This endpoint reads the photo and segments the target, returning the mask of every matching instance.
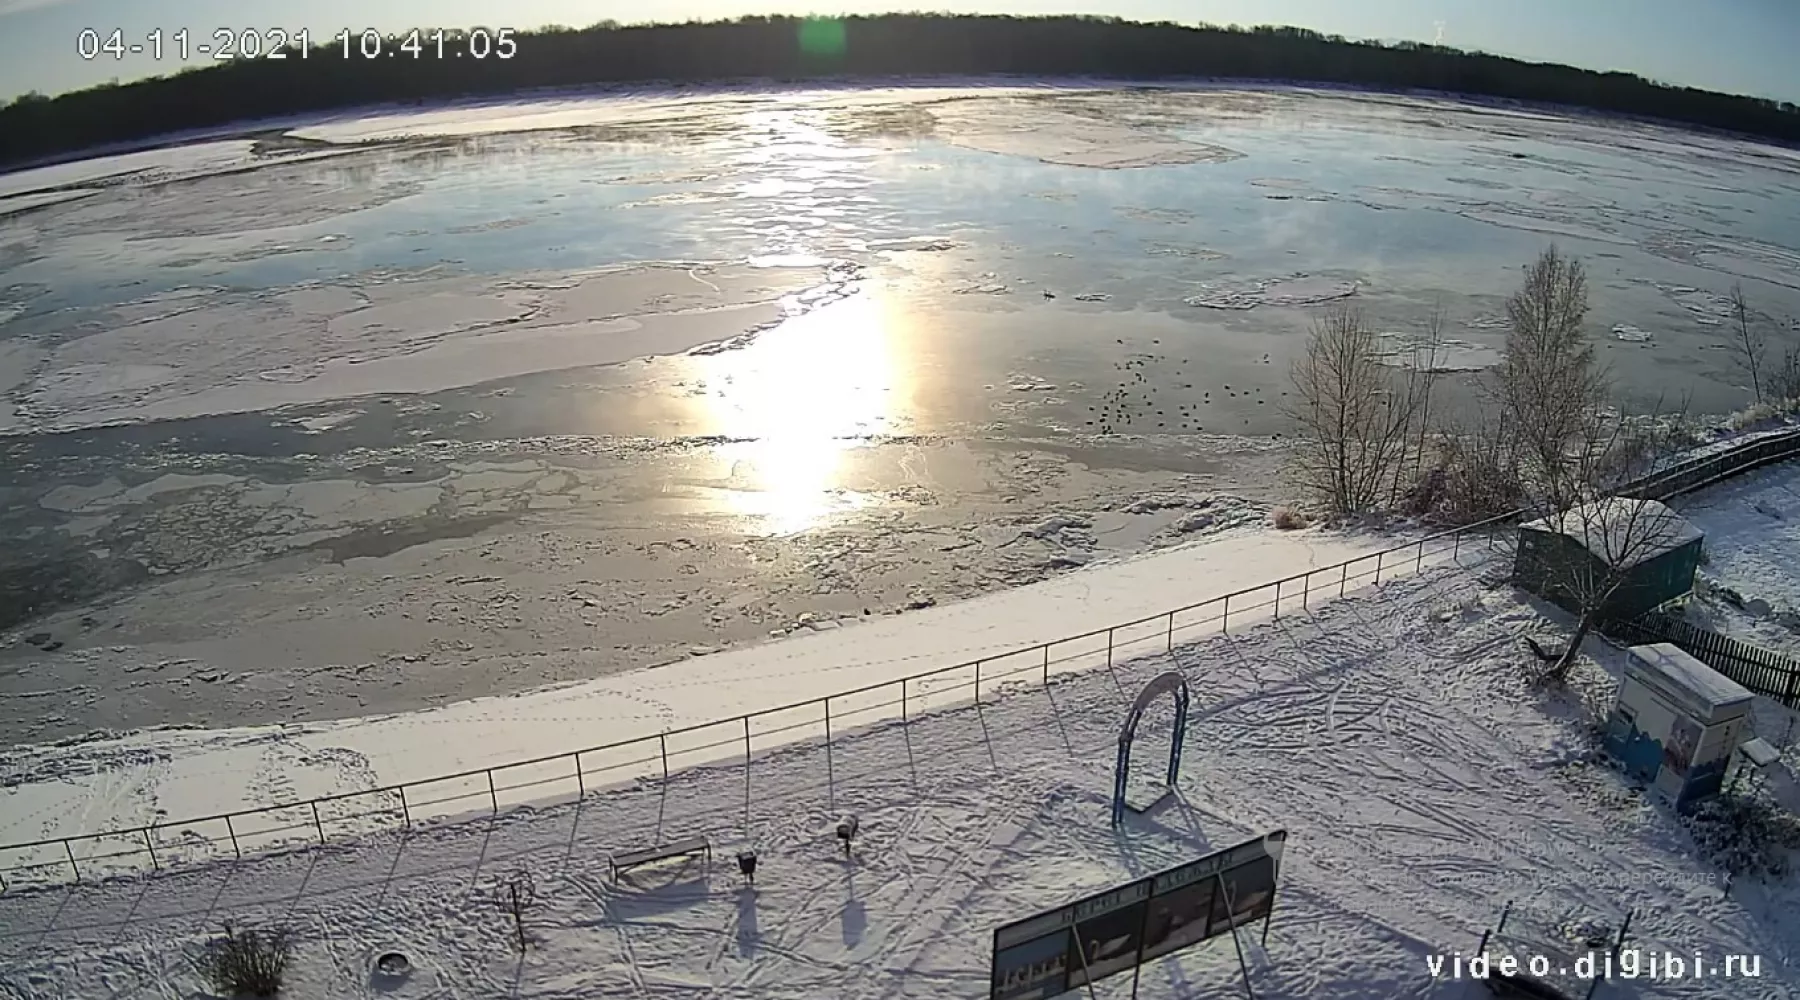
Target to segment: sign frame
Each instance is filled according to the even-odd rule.
[[[1249,972],[1238,930],[1261,920],[1265,947],[1276,899],[1288,831],[1278,829],[1201,857],[994,928],[988,1000],[1046,1000],[1131,969],[1134,997],[1143,964],[1230,932],[1234,940],[1247,992]]]

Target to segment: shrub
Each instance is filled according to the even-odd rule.
[[[1294,530],[1306,528],[1311,523],[1306,516],[1293,508],[1285,506],[1275,507],[1272,513],[1272,525],[1279,530]]]
[[[1438,466],[1428,478],[1430,495],[1419,500],[1441,523],[1466,524],[1487,520],[1516,510],[1527,501],[1513,442],[1504,421],[1483,413],[1471,426],[1442,436],[1438,441]]]
[[[284,930],[263,933],[252,930],[237,931],[229,924],[225,924],[222,936],[209,941],[205,950],[195,964],[197,971],[216,993],[231,997],[273,997],[279,993],[291,950],[290,939]]]
[[[1737,788],[1699,806],[1687,819],[1689,830],[1704,855],[1732,876],[1759,876],[1784,877],[1790,869],[1789,852],[1800,847],[1800,819],[1776,802],[1763,786],[1759,775],[1746,775]]]

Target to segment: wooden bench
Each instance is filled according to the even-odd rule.
[[[698,836],[667,844],[641,850],[612,855],[609,860],[615,882],[620,872],[638,866],[677,857],[703,854],[709,864],[711,860],[710,844],[706,836]]]

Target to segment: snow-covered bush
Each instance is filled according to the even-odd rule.
[[[1440,523],[1456,525],[1474,523],[1503,515],[1521,507],[1526,499],[1517,453],[1504,419],[1492,414],[1481,414],[1465,426],[1451,430],[1437,438],[1436,468],[1431,470],[1414,506]]]
[[[1304,514],[1291,507],[1285,506],[1277,506],[1272,512],[1271,518],[1273,526],[1279,530],[1294,530],[1306,528],[1310,523]]]
[[[1757,775],[1745,775],[1736,788],[1698,807],[1686,820],[1690,832],[1703,855],[1732,876],[1756,876],[1785,877],[1792,868],[1791,852],[1800,849],[1800,819],[1775,800]]]
[[[291,950],[291,943],[286,931],[260,932],[253,930],[238,931],[226,923],[222,936],[212,939],[195,963],[196,970],[215,992],[226,997],[274,997],[279,993]]]

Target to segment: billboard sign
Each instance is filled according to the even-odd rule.
[[[1148,880],[1137,880],[996,930],[992,996],[996,1000],[1032,1000],[1051,997],[1137,964],[1137,939],[1150,889]],[[1129,935],[1120,930],[1130,924]]]
[[[1005,926],[995,930],[990,999],[995,1000],[1044,1000],[1078,988],[1271,915],[1285,831],[1278,831]]]

